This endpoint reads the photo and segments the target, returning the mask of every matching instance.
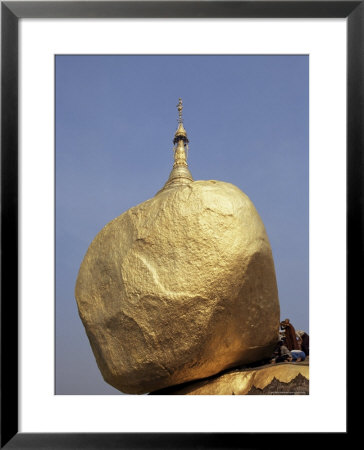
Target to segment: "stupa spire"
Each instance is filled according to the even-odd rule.
[[[191,183],[193,180],[192,176],[188,168],[187,160],[188,146],[189,141],[187,135],[183,122],[183,103],[180,97],[177,105],[178,113],[178,126],[173,139],[174,162],[172,170],[166,183],[162,190],[178,185]]]

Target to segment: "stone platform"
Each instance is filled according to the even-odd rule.
[[[152,392],[148,395],[309,395],[309,366],[308,362],[300,362],[298,363],[288,363],[270,364],[254,368],[243,368],[231,370],[225,372],[209,378]]]

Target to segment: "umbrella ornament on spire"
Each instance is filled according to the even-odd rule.
[[[179,98],[179,103],[178,101],[177,107],[179,115],[178,119],[178,123],[183,123],[183,118],[182,114],[183,108],[183,103],[181,98]]]

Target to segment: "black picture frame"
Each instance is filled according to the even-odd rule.
[[[364,269],[363,258],[363,190],[364,108],[364,1],[311,0],[301,1],[238,1],[231,1],[69,1],[39,2],[5,1],[1,2],[1,163],[1,443],[1,448],[12,449],[44,448],[61,449],[115,449],[168,448],[175,449],[194,448],[198,449],[255,448],[260,447],[263,441],[270,442],[269,449],[281,438],[265,433],[53,433],[18,433],[18,205],[18,21],[22,18],[234,18],[347,18],[347,209],[347,304],[358,301]],[[304,433],[299,438],[299,445],[305,444],[312,434]],[[336,442],[348,437],[348,432],[336,434]],[[319,436],[315,434],[315,443],[319,443]],[[298,438],[294,435],[293,440],[298,444]]]

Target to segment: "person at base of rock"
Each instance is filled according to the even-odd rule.
[[[289,319],[286,319],[280,323],[281,328],[285,331],[286,345],[289,350],[300,350],[299,348],[299,344],[296,337],[296,332],[292,324],[291,324]]]
[[[278,343],[277,349],[276,350],[273,355],[273,357],[270,362],[271,363],[277,363],[287,361],[290,357],[291,359],[291,353],[285,344],[285,340],[283,337]]]
[[[287,360],[289,362],[298,362],[303,361],[307,358],[306,357],[305,353],[301,350],[292,350],[290,353],[290,355]]]
[[[309,354],[309,336],[306,332],[301,330],[297,330],[296,332],[298,339],[299,344],[300,346],[300,350],[302,350],[305,354],[307,357]]]

